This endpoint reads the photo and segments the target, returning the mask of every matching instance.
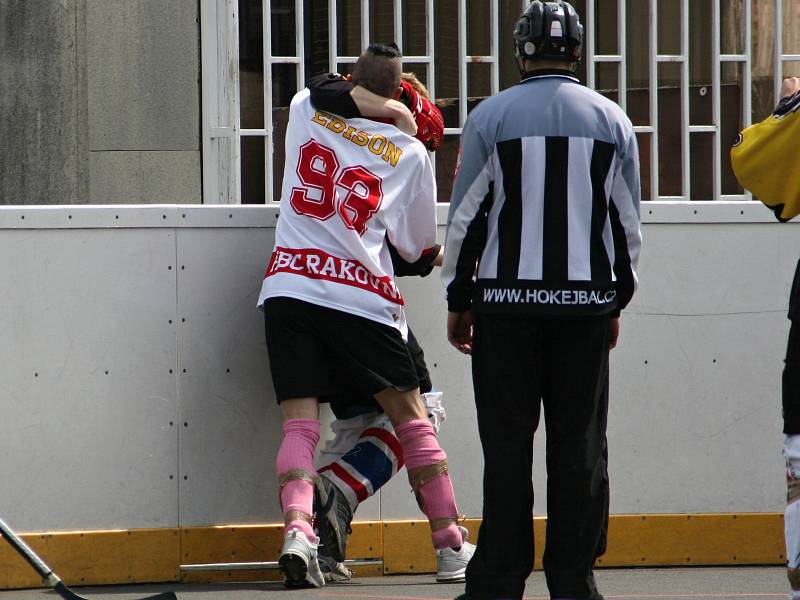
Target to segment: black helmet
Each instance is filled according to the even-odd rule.
[[[537,59],[560,60],[571,63],[580,61],[583,36],[583,27],[576,11],[568,2],[560,1],[545,2],[538,0],[534,0],[520,17],[515,27],[514,34],[515,56],[521,71],[523,59]]]

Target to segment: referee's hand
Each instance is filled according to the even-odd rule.
[[[620,322],[619,317],[611,318],[610,325],[610,331],[609,350],[614,349],[617,345],[619,337],[620,329]]]
[[[471,311],[464,312],[449,312],[448,315],[447,327],[448,341],[460,352],[467,355],[471,354],[472,346],[472,325],[473,321]]]

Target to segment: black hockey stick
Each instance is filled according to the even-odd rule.
[[[33,551],[29,546],[14,533],[2,519],[0,519],[0,533],[11,545],[43,578],[47,586],[53,588],[60,596],[66,600],[89,600],[76,594],[65,585],[59,578]],[[141,599],[143,600],[177,600],[174,592],[166,592]]]

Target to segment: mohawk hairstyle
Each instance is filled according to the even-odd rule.
[[[359,57],[353,69],[352,80],[354,84],[360,85],[376,94],[384,97],[391,98],[400,84],[399,69],[399,61],[401,54],[395,43],[387,45],[381,44],[371,44]],[[397,60],[398,64],[396,68],[389,62]]]

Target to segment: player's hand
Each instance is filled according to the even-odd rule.
[[[467,355],[471,354],[472,348],[472,332],[473,318],[470,310],[465,312],[449,312],[447,324],[448,341],[460,352]]]
[[[620,330],[620,321],[619,317],[611,318],[610,325],[610,331],[609,350],[613,349],[617,346]]]
[[[410,110],[417,126],[416,138],[421,141],[429,151],[433,152],[437,150],[441,143],[444,132],[444,124],[442,114],[436,105],[414,87],[412,83],[404,79],[401,83],[401,92],[398,99]]]
[[[393,120],[396,126],[405,133],[412,136],[416,136],[418,129],[417,123],[409,109],[401,102],[397,100],[387,100],[386,110],[390,112],[389,118]]]
[[[438,253],[436,257],[431,264],[435,267],[441,267],[443,263],[444,253],[444,246],[440,246],[439,252]]]
[[[800,92],[800,77],[792,77],[790,78],[784,79],[781,87],[780,94],[780,99],[791,97]]]

